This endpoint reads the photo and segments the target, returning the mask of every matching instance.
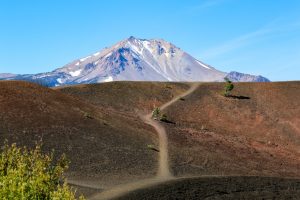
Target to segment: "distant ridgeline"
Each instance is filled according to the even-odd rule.
[[[118,81],[162,81],[185,82],[191,81],[208,82],[221,82],[226,77],[233,81],[240,82],[270,82],[267,78],[261,76],[257,76],[235,72],[226,73],[218,70],[198,60],[174,45],[166,41],[159,39],[153,39],[149,40],[136,38],[131,36],[130,38],[123,40],[109,48],[106,48],[89,56],[76,60],[62,67],[50,72],[35,74],[18,75],[10,74],[0,74],[0,80],[23,80],[33,82],[50,87],[65,85],[95,83]]]

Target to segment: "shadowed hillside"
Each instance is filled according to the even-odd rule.
[[[203,83],[189,96],[182,98],[169,107],[164,112],[171,123],[162,123],[167,129],[169,140],[170,161],[171,169],[175,176],[228,175],[257,175],[262,176],[299,177],[300,162],[299,157],[299,141],[300,135],[299,126],[300,114],[299,96],[300,86],[299,82],[284,82],[280,83],[237,83],[232,95],[229,99],[221,95],[224,85],[223,83]],[[131,113],[135,109],[152,111],[154,104],[148,101],[148,94],[144,93],[146,87],[135,83],[123,83],[117,82],[104,85],[92,86],[68,87],[60,90],[79,97],[83,97],[93,104],[102,107],[109,107]],[[160,95],[157,91],[151,89],[151,94]],[[132,96],[137,98],[128,98],[133,90]],[[117,88],[117,92],[113,92],[112,88]],[[173,85],[177,88],[182,85]]]
[[[179,179],[136,191],[130,193],[119,198],[115,198],[115,200],[132,200],[137,199],[150,200],[154,200],[158,199],[163,200],[175,199],[179,200],[192,199],[206,199],[210,200],[225,199],[242,199],[249,200],[258,199],[262,200],[267,199],[299,199],[300,193],[300,181],[295,179],[288,179],[265,177],[242,177],[213,177],[187,178]]]
[[[170,121],[176,124],[164,123],[168,133],[170,142],[171,165],[174,173],[181,176],[187,175],[214,174],[223,175],[234,174],[246,175],[299,176],[300,162],[300,102],[300,82],[284,82],[280,83],[237,83],[231,98],[226,98],[219,94],[223,91],[223,83],[204,83],[192,94],[171,106],[165,111]],[[125,82],[117,82],[107,84],[78,86],[62,88],[61,91],[83,98],[94,105],[131,113],[134,109],[150,111],[155,105],[159,105],[159,101],[152,102],[150,96],[160,98],[162,93],[169,93],[166,91],[157,91],[155,87],[166,83],[144,84]],[[176,84],[165,86],[171,88],[187,88],[183,85]]]
[[[103,94],[103,97],[90,93],[86,96],[82,95],[82,98],[77,98],[52,89],[42,87],[31,83],[14,81],[0,81],[0,142],[7,138],[10,143],[15,142],[19,145],[25,145],[32,146],[37,141],[42,140],[45,151],[55,150],[57,154],[66,153],[71,162],[68,178],[69,177],[71,183],[95,186],[94,182],[100,188],[113,184],[130,181],[155,175],[157,166],[157,154],[147,148],[147,144],[157,144],[157,136],[154,130],[140,121],[137,115],[124,111],[132,110],[137,103],[135,99],[139,99],[142,108],[146,104],[159,104],[171,98],[175,95],[170,88],[174,84],[155,85],[149,84],[145,84],[141,91],[140,98],[133,94],[139,90],[127,88],[128,94],[128,98],[119,98],[119,103],[125,106],[123,111],[108,106],[110,102],[118,102],[116,97],[105,91],[107,90],[117,94],[122,90],[122,84],[120,84],[120,89],[114,89],[116,86],[108,84],[101,85],[99,94]],[[93,98],[97,99],[105,104],[96,106],[87,101],[83,101],[83,99],[89,100]],[[121,101],[132,100],[133,104],[128,103],[126,104]],[[146,91],[156,91],[157,96]],[[90,85],[97,91],[97,85]],[[83,88],[88,86],[81,86],[78,88]]]
[[[159,122],[166,130],[168,138],[169,162],[174,177],[191,177],[206,175],[239,175],[244,176],[253,175],[260,176],[299,177],[300,161],[300,107],[298,99],[300,99],[300,82],[266,83],[237,83],[231,97],[227,98],[220,94],[223,89],[223,83],[201,83],[185,97],[179,98],[183,94],[190,89],[190,85],[183,83],[118,82],[99,84],[81,85],[51,89],[42,87],[35,84],[15,81],[0,81],[0,140],[8,139],[10,143],[15,142],[20,145],[32,146],[36,141],[42,140],[44,151],[56,150],[57,154],[66,153],[71,162],[70,169],[67,175],[70,183],[76,185],[80,192],[91,195],[115,185],[152,177],[157,174],[159,149],[154,151],[159,146],[157,131],[139,117],[149,113],[156,107],[167,103],[168,107],[161,111],[166,114],[166,122]],[[233,186],[241,179],[233,179]]]

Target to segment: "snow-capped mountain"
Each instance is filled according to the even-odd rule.
[[[148,40],[131,37],[116,44],[109,48],[106,48],[89,56],[76,60],[62,67],[51,72],[29,75],[13,75],[1,77],[0,73],[0,79],[11,79],[35,81],[50,86],[55,86],[76,84],[89,83],[93,83],[128,80],[129,81],[202,81],[207,82],[222,81],[228,74],[220,71],[194,58],[190,55],[174,45],[161,39],[156,39]],[[240,78],[238,80],[245,80]],[[247,78],[246,80],[251,80]]]
[[[232,81],[237,82],[270,82],[270,80],[264,77],[259,75],[259,76],[252,75],[248,74],[241,73],[233,71],[229,73],[225,76]]]
[[[0,75],[0,79],[7,79],[16,77],[17,75],[9,73],[1,73]]]

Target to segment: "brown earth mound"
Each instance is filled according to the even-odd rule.
[[[138,115],[149,113],[156,107],[165,103],[188,90],[190,85],[182,83],[117,82],[101,84],[82,85],[52,89],[42,87],[29,83],[17,81],[0,81],[0,142],[7,138],[10,143],[15,142],[20,145],[32,146],[37,141],[42,140],[45,152],[54,149],[57,154],[66,153],[71,162],[68,178],[70,183],[76,185],[81,185],[80,191],[86,194],[91,195],[111,186],[155,176],[158,165],[158,152],[152,150],[148,146],[158,147],[157,134],[153,128],[142,121]],[[167,115],[165,122],[159,122],[167,129],[168,139],[168,145],[171,170],[176,177],[211,175],[219,175],[296,177],[300,177],[300,82],[284,82],[280,83],[236,83],[232,96],[227,98],[220,95],[223,88],[223,83],[203,83],[191,94],[179,100],[162,111]]]
[[[156,107],[170,100],[174,97],[180,94],[189,89],[189,85],[182,83],[175,83],[153,82],[110,82],[112,83],[95,84],[83,85],[79,85],[68,87],[56,88],[66,94],[74,96],[92,104],[98,107],[100,107],[106,110],[109,109],[113,112],[119,111],[128,113],[136,115],[136,110],[141,111],[147,113],[152,111],[154,107]]]
[[[0,141],[7,139],[10,143],[15,142],[19,145],[31,146],[42,140],[44,150],[50,152],[53,148],[58,156],[64,152],[71,161],[68,177],[71,183],[103,188],[116,184],[154,176],[157,168],[157,153],[148,149],[146,145],[151,144],[157,145],[157,134],[152,128],[140,121],[137,115],[132,112],[125,112],[125,110],[132,110],[136,104],[125,104],[123,110],[109,106],[110,102],[123,104],[121,102],[132,99],[136,103],[136,99],[140,99],[141,107],[151,102],[159,104],[170,99],[174,96],[171,88],[174,84],[145,84],[139,91],[134,89],[139,86],[127,87],[124,83],[115,85],[106,84],[75,87],[63,90],[79,92],[77,89],[91,88],[92,92],[87,92],[79,98],[65,94],[60,91],[42,87],[31,83],[16,81],[0,81]],[[120,96],[116,98],[109,94],[119,93],[125,86],[129,96]],[[104,104],[91,104],[89,100],[93,98]],[[138,91],[147,95],[140,94],[141,98],[133,95]],[[92,91],[100,89],[99,96]],[[151,91],[157,91],[154,96]]]
[[[241,83],[235,84],[235,88],[231,97],[226,98],[220,94],[223,88],[224,84],[220,83],[213,83],[201,84],[197,90],[189,96],[167,108],[166,112],[168,119],[177,124],[166,123],[170,146],[171,167],[175,175],[181,176],[192,175],[254,175],[291,177],[300,176],[300,82],[283,82],[281,83]]]
[[[250,200],[257,199],[255,200],[276,199],[299,199],[300,195],[300,180],[292,179],[287,179],[267,177],[203,177],[201,178],[187,178],[170,181],[169,182],[136,191],[115,199],[116,200],[135,200],[139,199],[148,200],[168,200],[172,199],[183,200],[190,199],[194,200],[199,199],[215,200],[222,199],[241,199]]]

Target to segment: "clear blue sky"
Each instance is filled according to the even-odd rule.
[[[0,73],[8,72],[15,73],[34,73],[50,71],[62,66],[73,60],[90,54],[132,35],[139,38],[162,38],[173,43],[197,58],[223,71],[229,71],[233,70],[255,74],[261,74],[273,80],[300,80],[300,0],[294,0],[144,0],[27,0],[0,0]]]

